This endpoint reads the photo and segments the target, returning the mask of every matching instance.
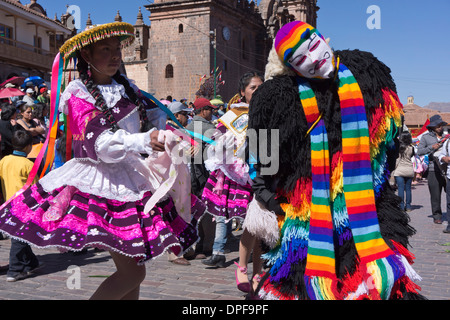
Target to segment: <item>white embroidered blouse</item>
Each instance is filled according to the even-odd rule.
[[[75,158],[70,160],[61,167],[51,171],[39,181],[45,191],[49,192],[57,188],[68,185],[74,186],[80,191],[106,198],[121,201],[136,201],[142,199],[145,192],[149,191],[153,193],[158,188],[159,183],[146,164],[140,153],[152,154],[153,150],[150,146],[150,133],[156,129],[164,129],[165,115],[157,108],[149,118],[157,126],[148,132],[140,133],[139,109],[135,108],[125,117],[118,122],[120,129],[115,132],[107,130],[98,136],[95,145],[98,161],[94,162]],[[73,80],[67,87],[61,96],[59,109],[66,114],[71,106],[69,101],[72,96],[82,99],[91,104],[95,103],[94,99],[80,80]],[[98,87],[105,99],[108,108],[114,108],[122,97],[127,97],[123,85],[119,84],[113,80],[111,85],[99,85]]]

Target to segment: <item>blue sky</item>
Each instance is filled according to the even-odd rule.
[[[317,29],[326,37],[331,39],[330,44],[336,49],[357,49],[369,51],[390,67],[397,86],[397,90],[401,101],[405,103],[409,95],[414,95],[416,105],[424,107],[431,102],[450,102],[450,1],[446,0],[434,0],[428,1],[408,0],[318,0],[319,9]],[[366,21],[372,17],[372,11],[368,15],[367,10],[370,5],[377,5],[380,10],[381,29],[369,29]]]
[[[357,49],[369,51],[390,67],[395,81],[400,99],[405,104],[409,95],[413,95],[416,104],[423,107],[432,102],[450,102],[450,17],[450,0],[433,0],[426,2],[419,0],[318,0],[319,7],[317,29],[326,37],[331,39],[330,44],[336,49]],[[96,0],[94,8],[92,0],[75,0],[64,2],[60,0],[42,0],[38,1],[47,11],[48,16],[53,17],[56,12],[59,18],[66,9],[66,4],[79,6],[81,10],[81,25],[83,29],[89,12],[94,24],[112,22],[118,10],[125,22],[135,24],[139,6],[141,7],[145,23],[149,23],[150,14],[144,7],[150,1],[144,0]],[[370,29],[367,25],[368,19],[371,25],[378,21],[380,29]],[[373,11],[367,12],[368,8],[374,5],[379,9],[379,16]],[[29,2],[25,0],[21,3]]]

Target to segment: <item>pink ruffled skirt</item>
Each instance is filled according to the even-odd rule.
[[[217,216],[223,216],[229,219],[236,218],[245,219],[248,204],[253,199],[251,184],[242,185],[234,181],[223,174],[220,170],[217,170],[212,172],[203,190],[202,199],[206,206],[206,210],[211,214]]]
[[[148,214],[144,213],[144,206],[152,195],[150,191],[144,194],[141,200],[133,202],[125,202],[108,199],[81,192],[73,187],[61,187],[48,194],[38,182],[18,196],[0,211],[0,231],[7,234],[11,237],[27,242],[33,246],[41,248],[56,247],[63,251],[79,251],[87,247],[97,247],[118,252],[135,259],[141,263],[159,256],[169,249],[177,255],[186,251],[198,241],[197,224],[205,211],[205,205],[196,197],[192,195],[191,208],[192,221],[188,223],[179,216],[173,202],[170,197],[158,203]]]

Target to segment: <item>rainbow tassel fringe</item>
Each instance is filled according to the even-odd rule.
[[[394,138],[401,123],[402,106],[394,92],[388,89],[383,89],[384,105],[372,110],[370,127],[366,124],[363,100],[355,79],[345,66],[340,66],[339,74],[340,92],[343,127],[343,151],[335,153],[330,162],[328,158],[326,134],[316,105],[313,92],[306,87],[299,86],[300,94],[305,93],[302,102],[307,120],[310,126],[311,142],[312,180],[300,178],[294,191],[287,195],[288,203],[281,205],[286,214],[285,219],[279,222],[281,236],[277,246],[263,256],[270,268],[259,293],[261,298],[286,300],[299,299],[328,300],[393,299],[402,298],[402,292],[418,293],[419,287],[413,282],[422,280],[411,266],[414,259],[413,255],[401,245],[391,240],[393,247],[388,247],[381,236],[375,205],[375,199],[388,181],[387,152],[394,147]],[[333,266],[331,248],[340,246],[352,239],[357,249],[355,269],[346,271],[338,278],[332,269],[321,267],[324,263],[328,266]],[[299,272],[292,267],[303,263],[306,267],[302,282],[297,281],[297,287],[293,290],[280,290],[285,281],[292,281],[292,272]],[[326,183],[318,186],[315,182],[315,175],[324,176],[329,183],[329,193],[326,192]],[[356,176],[364,175],[366,179],[351,179],[355,174],[355,167],[361,168]],[[325,243],[325,251],[320,243],[313,243],[316,238]],[[328,245],[330,234],[332,239],[336,239],[332,247]],[[330,212],[330,218],[323,219],[324,212]],[[319,167],[329,162],[331,169]],[[359,147],[355,146],[355,139],[360,139]],[[332,233],[327,232],[331,223]],[[314,263],[320,260],[320,266]],[[360,200],[369,198],[368,202]],[[317,160],[320,156],[324,161]],[[355,166],[355,161],[361,163]]]

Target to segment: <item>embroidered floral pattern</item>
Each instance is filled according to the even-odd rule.
[[[41,185],[37,183],[10,202],[3,212],[8,212],[0,221],[0,225],[5,233],[16,236],[41,248],[57,247],[63,251],[70,250],[78,251],[83,248],[93,246],[115,251],[134,258],[139,262],[143,262],[149,259],[153,259],[166,253],[169,249],[177,255],[187,251],[198,239],[196,230],[197,222],[205,212],[205,208],[197,198],[191,201],[193,216],[191,225],[178,216],[174,203],[170,198],[158,204],[153,210],[157,212],[162,211],[162,216],[157,214],[151,217],[142,211],[142,206],[152,195],[149,191],[136,203],[126,202],[107,199],[77,191],[73,196],[71,203],[77,203],[77,208],[71,207],[58,221],[44,222],[38,217],[44,214],[50,203],[59,202],[61,194],[67,191],[67,187],[63,187],[53,190],[50,194],[44,191]],[[122,224],[126,219],[131,223],[123,229]],[[32,213],[37,219],[28,221]],[[96,208],[97,212],[89,211],[91,207]],[[37,204],[36,210],[30,209]],[[98,210],[105,207],[106,211]],[[28,222],[23,224],[24,219]]]
[[[144,242],[142,240],[141,242],[133,243],[132,244],[133,247],[139,247],[144,246]]]
[[[44,235],[39,232],[37,232],[37,235],[44,240],[47,241],[53,238],[56,235],[49,233],[50,234],[46,234]]]
[[[12,226],[16,226],[16,223],[12,222],[11,218],[7,219],[5,223]]]
[[[88,233],[88,235],[96,236],[100,234],[100,233],[97,228],[93,228],[95,229],[91,229]]]

